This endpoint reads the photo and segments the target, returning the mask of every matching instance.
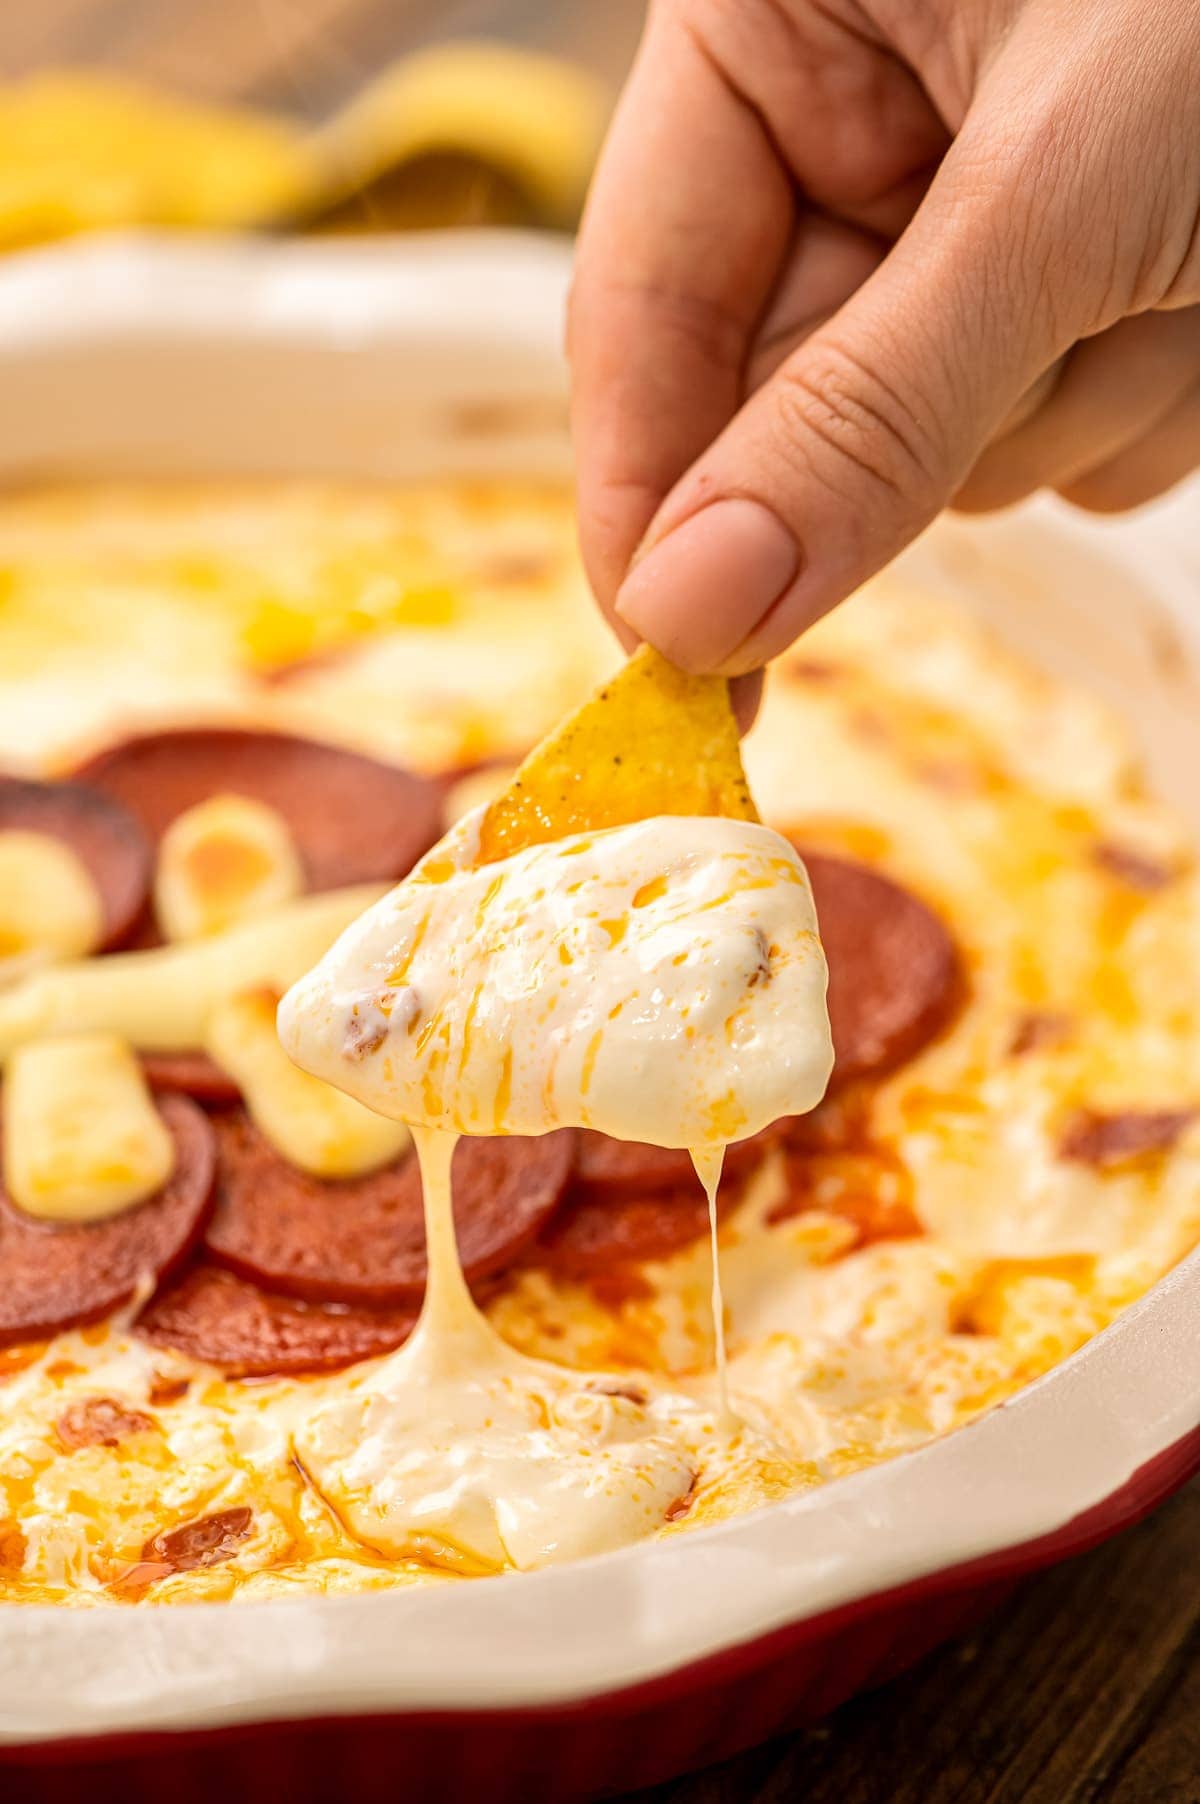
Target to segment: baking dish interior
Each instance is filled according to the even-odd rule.
[[[1200,1265],[1193,1256],[1080,1353],[991,1415],[920,1452],[712,1529],[539,1574],[424,1592],[238,1606],[235,1636],[220,1607],[77,1613],[20,1606],[0,1616],[0,1739],[27,1741],[55,1736],[346,1712],[554,1704],[646,1679],[816,1613],[1049,1533],[1098,1504],[1195,1428],[1200,1396],[1200,1346],[1191,1328],[1200,1299]],[[15,260],[0,273],[0,471],[9,481],[86,474],[425,476],[443,473],[565,475],[569,469],[560,327],[569,264],[557,241],[479,234],[366,245],[250,246],[143,240],[97,242]],[[1200,562],[1196,488],[1124,522],[1093,522],[1046,501],[990,522],[944,521],[902,560],[895,581],[961,597],[1020,650],[1120,706],[1140,740],[1152,786],[1200,828],[1200,683],[1195,622]]]

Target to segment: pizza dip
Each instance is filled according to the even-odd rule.
[[[962,613],[884,579],[814,631],[775,670],[742,767],[723,683],[681,677],[645,651],[619,672],[575,568],[566,491],[511,482],[413,487],[92,485],[7,494],[0,507],[0,1456],[0,1599],[117,1605],[460,1582],[680,1533],[883,1460],[969,1421],[1078,1348],[1200,1240],[1200,905],[1187,837],[1140,789],[1123,730],[1093,702],[1018,664]]]

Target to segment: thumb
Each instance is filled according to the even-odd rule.
[[[1035,379],[1087,325],[1074,319],[1037,248],[1056,241],[1046,221],[1031,216],[1027,175],[1016,175],[1013,158],[987,159],[958,139],[905,234],[873,275],[822,329],[800,346],[751,399],[664,501],[616,598],[616,612],[628,626],[685,669],[746,672],[770,659],[912,540],[958,490],[987,440]]]

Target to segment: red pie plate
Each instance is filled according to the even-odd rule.
[[[26,1801],[110,1795],[128,1804],[304,1804],[569,1799],[634,1788],[732,1753],[882,1680],[970,1622],[1020,1576],[1102,1540],[1152,1508],[1200,1466],[1200,1256],[1191,1257],[1075,1356],[983,1419],[918,1451],[726,1523],[535,1574],[339,1598],[304,1596],[263,1603],[0,1609],[0,1792]],[[88,243],[7,260],[0,274],[0,473],[15,480],[48,468],[425,477],[433,470],[566,472],[559,338],[570,250],[507,234],[447,235],[390,246]],[[983,525],[951,521],[910,554],[909,586],[970,596],[997,631],[1117,700],[1142,736],[1154,782],[1197,819],[1195,695],[1168,611],[1194,597],[1195,497],[1181,496],[1174,540],[1162,508],[1133,523],[1095,527],[1047,507]],[[794,784],[795,758],[786,770],[754,769],[763,799]],[[106,735],[100,712],[79,725],[81,742]],[[281,691],[277,725],[299,731]]]

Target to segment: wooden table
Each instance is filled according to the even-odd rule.
[[[1200,1486],[1192,1486],[1152,1519],[1094,1554],[1025,1583],[1011,1603],[972,1638],[932,1656],[905,1678],[849,1704],[822,1726],[641,1798],[636,1804],[996,1804],[1200,1804]],[[318,117],[393,55],[443,37],[493,34],[575,55],[616,82],[628,62],[640,24],[643,0],[254,0],[7,0],[0,8],[0,73],[7,77],[52,64],[89,63],[119,68],[200,96],[246,99]]]

